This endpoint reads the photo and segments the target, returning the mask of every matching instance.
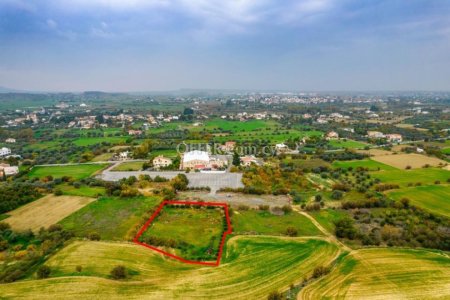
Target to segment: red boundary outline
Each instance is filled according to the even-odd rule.
[[[156,210],[139,231],[135,237],[133,241],[137,244],[145,247],[160,253],[164,255],[178,260],[185,263],[190,264],[194,264],[212,266],[219,266],[223,250],[224,244],[226,239],[226,235],[232,233],[232,229],[231,224],[228,207],[227,203],[207,202],[201,202],[179,201],[173,201],[165,200],[160,204]],[[203,206],[218,206],[224,208],[227,225],[227,230],[223,233],[218,253],[217,260],[214,262],[194,261],[185,259],[176,255],[167,252],[158,248],[139,241],[140,236],[144,233],[166,204],[190,205]]]

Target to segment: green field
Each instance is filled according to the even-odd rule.
[[[256,120],[251,120],[243,122],[239,121],[233,121],[220,119],[216,119],[206,122],[204,128],[211,130],[220,129],[224,131],[230,131],[234,132],[245,131],[252,131],[260,129],[273,128],[280,125],[276,121]],[[204,127],[199,127],[202,128]]]
[[[102,143],[104,142],[112,144],[118,144],[123,143],[126,141],[127,137],[82,137],[73,141],[73,143],[77,146],[88,146]]]
[[[400,200],[403,198],[408,198],[411,202],[415,206],[423,208],[433,213],[445,216],[450,217],[450,185],[431,185],[429,186],[423,186],[406,188],[399,190],[395,190],[389,193],[389,196],[396,200]]]
[[[343,149],[347,148],[352,149],[361,149],[368,145],[368,144],[361,142],[356,141],[347,139],[345,140],[341,139],[337,140],[332,139],[327,143],[334,148],[339,149]]]
[[[425,169],[401,170],[384,171],[374,172],[372,174],[373,177],[378,178],[384,183],[398,184],[403,187],[405,187],[410,183],[418,183],[419,181],[423,185],[428,185],[433,184],[437,179],[443,183],[450,179],[450,171],[442,169],[434,168],[427,168]]]
[[[139,225],[146,213],[159,203],[159,199],[152,197],[125,198],[103,197],[79,210],[63,220],[60,223],[65,229],[72,230],[76,236],[83,237],[87,236],[90,232],[95,232],[99,233],[102,239],[109,240],[119,240],[130,239],[129,232],[134,229],[136,225]]]
[[[306,217],[295,212],[293,212],[280,216],[274,215],[267,211],[258,211],[254,210],[242,211],[242,210],[234,213],[232,217],[233,233],[236,234],[248,234],[271,235],[284,235],[288,226],[296,228],[298,232],[298,236],[313,236],[322,234],[312,222]]]
[[[299,299],[376,299],[450,299],[450,259],[447,255],[429,251],[415,250],[385,249],[364,249],[357,251],[341,260],[328,276],[305,287],[299,295]]]
[[[348,215],[345,211],[341,210],[327,209],[322,209],[319,211],[314,211],[308,212],[312,217],[330,233],[334,233],[335,229],[334,222],[338,220],[343,218]]]
[[[60,178],[64,176],[68,176],[73,178],[77,180],[89,177],[95,173],[101,170],[107,166],[107,164],[82,164],[78,165],[74,165],[54,166],[38,166],[31,169],[28,175],[31,178],[40,178],[51,175],[54,178]]]
[[[215,260],[222,235],[224,215],[222,208],[210,209],[195,207],[191,208],[181,207],[174,207],[164,206],[157,217],[141,237],[140,240],[149,244],[153,243],[146,240],[154,238],[166,241],[173,241],[178,254],[184,258],[198,260]]]
[[[339,251],[337,247],[323,240],[294,238],[260,237],[234,237],[228,241],[220,267],[207,267],[188,265],[163,256],[141,246],[131,244],[81,241],[74,242],[51,258],[47,263],[53,270],[55,278],[44,280],[34,280],[2,285],[0,296],[5,297],[71,299],[89,298],[104,299],[117,299],[125,297],[129,299],[171,299],[175,298],[190,299],[265,299],[270,292],[288,288],[290,284],[300,282],[304,276],[309,276],[316,266],[329,264]],[[109,271],[118,264],[124,265],[133,275],[128,281],[116,281],[109,279]],[[77,265],[82,266],[83,270],[81,274],[74,272]]]
[[[142,170],[143,164],[143,162],[123,162],[113,168],[111,171],[138,171]]]
[[[347,169],[351,167],[354,169],[358,168],[358,167],[370,169],[368,170],[371,171],[385,170],[389,171],[394,170],[399,170],[389,165],[388,165],[374,161],[370,159],[365,159],[365,160],[343,161],[334,161],[332,165],[336,168],[340,168]]]
[[[84,196],[85,197],[95,197],[98,195],[105,195],[105,188],[103,187],[92,187],[84,185],[82,185],[78,188],[75,188],[74,186],[66,184],[62,184],[62,185],[57,186],[57,189],[61,189],[64,195]]]
[[[317,136],[321,136],[323,133],[319,131],[308,131],[286,130],[281,130],[277,132],[270,130],[261,130],[263,131],[245,132],[238,132],[230,135],[214,137],[214,141],[219,142],[224,142],[229,140],[240,141],[266,140],[273,142],[283,142],[289,139],[293,139],[306,137]]]

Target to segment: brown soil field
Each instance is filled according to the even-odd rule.
[[[385,150],[379,149],[371,149],[369,150],[357,150],[356,152],[370,155],[371,156],[378,156],[389,155],[393,154],[393,152]]]
[[[427,164],[433,166],[446,165],[446,162],[437,158],[427,156],[418,154],[395,154],[391,155],[374,156],[372,159],[381,163],[382,163],[401,169],[405,169],[408,165],[412,168],[421,168]]]
[[[31,229],[31,230],[36,232],[42,227],[46,228],[58,222],[83,207],[96,200],[93,198],[74,196],[56,196],[50,194],[8,213],[9,217],[3,221],[10,224],[13,229],[20,231]]]

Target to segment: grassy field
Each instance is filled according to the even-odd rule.
[[[260,129],[273,128],[279,125],[276,121],[256,120],[251,120],[243,122],[239,121],[234,121],[219,119],[215,119],[210,121],[206,122],[204,128],[209,129],[207,130],[221,129],[225,131],[230,131],[234,132],[243,131],[252,131]]]
[[[293,227],[297,229],[299,236],[310,236],[321,235],[321,233],[313,223],[307,218],[295,212],[293,212],[280,216],[274,215],[269,212],[265,211],[247,210],[249,211],[239,211],[234,213],[232,217],[233,233],[270,235],[284,235],[287,227]]]
[[[213,141],[220,142],[224,142],[230,140],[241,141],[264,140],[268,140],[272,142],[283,142],[289,139],[301,138],[305,137],[316,136],[321,136],[323,133],[319,131],[309,131],[287,130],[281,130],[277,132],[269,130],[262,130],[264,131],[246,132],[237,132],[229,135],[221,136],[216,136]]]
[[[64,176],[68,176],[73,178],[77,180],[88,177],[101,170],[107,166],[107,164],[81,164],[79,165],[53,166],[39,166],[35,167],[29,172],[28,176],[31,178],[40,178],[51,175],[54,178],[60,178]]]
[[[222,208],[217,209],[195,208],[181,208],[165,206],[158,216],[139,239],[144,242],[149,238],[155,238],[174,241],[176,244],[177,253],[184,258],[197,260],[204,259],[212,260],[216,259],[222,234],[224,215]]]
[[[102,143],[104,142],[112,144],[118,144],[123,143],[126,141],[127,137],[82,137],[73,141],[73,143],[77,146],[88,146]]]
[[[396,168],[370,159],[369,159],[364,160],[344,161],[336,161],[332,163],[333,167],[338,168],[349,169],[347,168],[352,167],[354,169],[359,168],[357,167],[366,168],[370,170],[368,171],[389,170],[396,170]]]
[[[30,229],[36,232],[42,227],[46,228],[51,225],[55,224],[76,211],[96,200],[94,198],[71,196],[55,196],[51,194],[37,200],[8,213],[11,216],[5,220],[14,229],[20,231]]]
[[[428,251],[391,249],[365,249],[356,251],[344,258],[330,274],[308,286],[302,290],[299,299],[329,299],[333,298],[344,299],[435,299],[450,299],[450,260],[448,256]]]
[[[392,166],[399,169],[404,169],[408,166],[414,169],[421,168],[427,164],[431,166],[438,166],[441,164],[445,166],[446,162],[437,158],[418,154],[395,154],[393,155],[379,156],[375,156],[373,159],[376,161]]]
[[[395,190],[389,193],[389,196],[396,200],[399,200],[403,198],[408,198],[413,205],[423,208],[433,213],[450,217],[450,185],[433,185],[431,186],[423,186],[406,188],[399,190]]]
[[[334,221],[336,221],[348,215],[345,211],[341,210],[327,209],[322,209],[319,211],[314,211],[308,212],[312,217],[330,233],[334,233],[335,226],[334,225]]]
[[[105,195],[105,188],[103,187],[94,187],[83,185],[82,184],[79,188],[75,188],[74,186],[66,184],[62,184],[57,187],[59,189],[66,195],[82,196],[87,197],[96,197],[99,195]]]
[[[95,232],[99,233],[102,239],[109,240],[119,240],[130,239],[129,232],[135,226],[141,222],[144,214],[159,203],[159,199],[152,197],[125,198],[103,197],[66,218],[59,223],[65,228],[71,230],[79,237],[84,237],[90,233]]]
[[[111,171],[138,171],[142,170],[143,164],[143,162],[123,162],[113,168]]]
[[[54,271],[55,278],[44,280],[36,280],[2,285],[0,296],[7,297],[70,299],[90,298],[103,299],[121,299],[126,295],[127,299],[171,299],[175,298],[186,299],[265,299],[271,291],[288,288],[291,283],[298,283],[318,265],[326,265],[338,254],[337,247],[323,240],[294,238],[258,237],[235,237],[228,240],[222,263],[219,267],[206,267],[187,265],[162,256],[141,246],[129,244],[79,241],[73,243],[51,258],[48,263]],[[108,279],[110,270],[118,264],[122,264],[134,274],[128,281],[115,281]],[[78,264],[84,268],[81,274],[75,274],[75,268]]]
[[[404,170],[382,171],[372,173],[372,177],[378,178],[385,183],[391,183],[398,184],[403,187],[406,187],[408,183],[415,183],[419,182],[425,185],[429,185],[433,184],[437,179],[443,183],[447,181],[450,177],[450,171],[436,168],[425,168],[427,169]]]
[[[102,154],[101,154],[97,156],[96,156],[91,160],[95,162],[102,161],[106,161],[110,160],[113,156],[115,154],[111,153],[104,153]]]
[[[334,148],[339,149],[347,148],[352,149],[361,149],[368,145],[368,144],[361,142],[356,141],[347,139],[347,140],[340,139],[338,140],[331,140],[327,143],[330,145]]]

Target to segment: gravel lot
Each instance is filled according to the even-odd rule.
[[[238,173],[225,173],[219,174],[197,173],[187,173],[175,171],[165,171],[161,172],[153,171],[125,171],[121,172],[115,171],[109,171],[109,169],[104,171],[98,177],[106,181],[117,181],[123,178],[127,178],[131,176],[148,175],[152,177],[159,176],[170,179],[181,173],[186,175],[189,181],[189,187],[203,187],[207,186],[211,188],[211,194],[214,194],[218,189],[226,187],[235,188],[243,187],[242,180],[242,174]]]

